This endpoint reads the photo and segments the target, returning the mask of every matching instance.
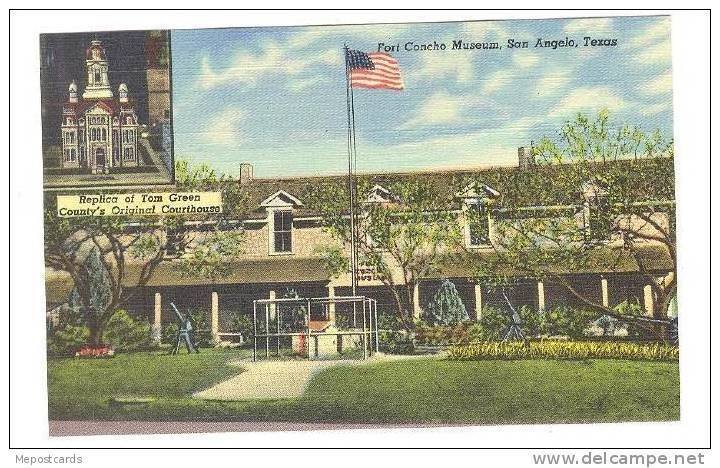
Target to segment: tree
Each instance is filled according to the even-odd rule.
[[[357,184],[358,200],[355,209],[357,214],[356,237],[359,264],[382,282],[395,301],[397,315],[402,325],[409,330],[413,327],[414,289],[420,280],[439,270],[440,264],[447,248],[455,243],[460,234],[455,215],[449,213],[434,188],[419,178],[407,178],[379,189],[382,196],[366,198],[376,187],[372,187],[368,179],[360,179]],[[308,205],[320,213],[323,226],[342,245],[325,247],[322,252],[328,268],[338,274],[347,272],[351,231],[348,189],[330,184],[314,188],[308,198]]]
[[[219,242],[220,232],[227,230],[230,219],[245,209],[247,196],[234,180],[223,177],[216,177],[214,172],[205,166],[190,171],[186,163],[178,162],[176,170],[177,191],[217,190],[223,192],[223,210],[222,214],[200,215],[192,218],[176,216],[135,216],[64,218],[57,216],[56,194],[47,194],[45,200],[45,266],[68,273],[73,282],[72,302],[82,313],[82,320],[89,329],[89,344],[96,347],[102,343],[103,332],[110,318],[137,293],[138,289],[146,285],[162,261],[173,255],[184,253],[186,246],[197,245],[207,254],[186,263],[200,270],[204,263],[214,263],[216,258],[210,245],[222,244],[223,248],[218,250],[221,256],[230,250],[225,241]],[[230,235],[235,241],[238,237],[236,233]],[[196,229],[195,224],[201,225],[203,229]]]
[[[664,337],[669,322],[668,309],[676,290],[676,261],[673,153],[673,143],[657,131],[647,135],[638,128],[625,125],[613,130],[607,111],[601,111],[594,121],[581,114],[563,126],[557,139],[544,138],[533,148],[537,166],[533,170],[506,172],[498,183],[505,191],[499,204],[493,211],[494,232],[488,243],[493,255],[466,251],[467,257],[479,278],[501,283],[508,281],[508,276],[517,275],[539,279],[561,286],[589,310],[646,328],[658,338]],[[655,306],[652,317],[604,306],[598,299],[575,287],[564,272],[583,271],[621,271],[630,259],[635,262],[640,274],[651,287]],[[670,262],[670,273],[659,278],[647,264],[648,248],[663,250]],[[532,206],[528,206],[528,194],[535,198]]]
[[[431,323],[438,325],[454,325],[469,320],[468,314],[460,296],[454,284],[449,279],[444,279],[439,287],[432,300],[428,305],[426,312],[426,319]]]

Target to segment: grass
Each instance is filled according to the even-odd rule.
[[[413,359],[374,363],[369,365],[332,367],[316,375],[301,398],[289,400],[233,402],[202,401],[191,398],[192,393],[241,372],[240,368],[228,365],[228,361],[247,355],[247,351],[214,349],[195,355],[166,356],[160,353],[138,353],[122,355],[106,360],[50,359],[49,364],[49,400],[50,420],[173,420],[359,422],[372,423],[433,422],[489,424],[679,420],[679,380],[678,363],[610,360],[564,361],[538,360],[503,361],[454,361],[438,359]],[[111,398],[142,399],[140,404],[110,405]]]

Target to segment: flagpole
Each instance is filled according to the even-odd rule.
[[[350,259],[352,296],[357,296],[357,256],[355,216],[355,191],[354,168],[354,160],[353,153],[355,152],[354,137],[354,116],[353,99],[350,72],[350,68],[348,62],[348,48],[345,43],[344,51],[346,74],[346,99],[347,111],[348,133],[348,174],[349,206],[351,245]]]

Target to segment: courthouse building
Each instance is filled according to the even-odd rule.
[[[62,121],[60,127],[62,139],[62,168],[85,168],[94,173],[103,173],[112,167],[132,167],[141,165],[138,153],[138,118],[132,102],[127,84],[119,83],[115,97],[108,75],[109,64],[104,47],[100,40],[92,40],[86,51],[86,85],[79,96],[77,83],[74,79],[68,86],[68,100],[63,104]]]

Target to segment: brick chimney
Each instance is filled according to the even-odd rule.
[[[253,168],[252,164],[248,163],[240,163],[240,176],[239,181],[240,185],[245,185],[252,181],[253,177]]]
[[[531,168],[535,166],[535,159],[532,146],[528,147],[524,146],[518,147],[518,166],[522,169],[527,169]]]

